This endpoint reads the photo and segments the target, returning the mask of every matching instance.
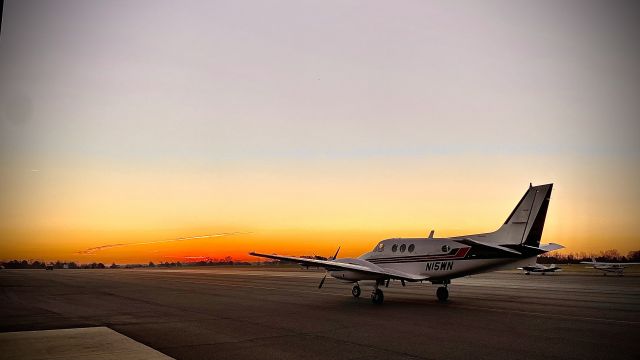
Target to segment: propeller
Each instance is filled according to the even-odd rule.
[[[338,254],[340,250],[340,245],[337,250],[333,256],[334,257],[329,258],[329,260],[334,260],[336,259]]]
[[[321,280],[318,287],[319,289],[322,288],[323,285],[326,279],[328,272],[329,271],[326,271],[324,276]],[[337,250],[333,256],[333,257],[328,258],[328,260],[334,260],[336,259],[338,254],[340,250],[340,245]]]
[[[320,283],[318,287],[319,289],[322,288],[322,287],[327,276],[327,272],[325,272],[325,274]]]

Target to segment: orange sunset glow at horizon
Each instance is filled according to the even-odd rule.
[[[509,187],[492,186],[490,181],[467,184],[464,179],[444,181],[457,178],[453,174],[430,180],[431,186],[422,187],[423,174],[367,177],[360,173],[363,169],[342,169],[339,177],[346,176],[341,184],[334,183],[337,175],[308,174],[293,181],[282,175],[268,181],[264,174],[252,180],[246,180],[241,190],[249,193],[228,194],[234,186],[227,183],[209,183],[201,179],[186,182],[196,186],[190,190],[166,188],[162,190],[173,190],[171,206],[162,207],[155,189],[142,186],[127,194],[129,207],[120,209],[117,187],[106,197],[78,197],[75,204],[68,198],[66,207],[40,202],[36,205],[43,208],[41,223],[10,231],[4,230],[0,252],[4,259],[36,259],[50,261],[137,263],[155,262],[198,261],[205,258],[220,259],[230,256],[236,261],[261,261],[247,254],[251,251],[273,252],[282,254],[330,256],[339,245],[341,256],[354,257],[368,251],[381,239],[396,237],[425,237],[432,228],[436,231],[436,238],[493,231],[499,227],[529,185],[516,177]],[[593,200],[607,206],[603,190],[586,199],[582,196],[589,188],[570,188],[560,182],[555,184],[542,241],[559,243],[565,246],[564,253],[592,253],[615,248],[623,255],[637,247],[637,239],[622,231],[616,233],[598,222],[598,208],[588,207]],[[225,219],[218,225],[206,226],[204,218]],[[63,213],[64,207],[90,209],[81,213]],[[619,224],[635,220],[621,212]],[[201,196],[216,200],[209,203],[199,200]],[[113,187],[113,183],[102,183],[102,189]],[[167,224],[169,215],[175,218],[175,224]],[[81,219],[87,228],[75,228]],[[75,185],[72,191],[82,194],[82,189]],[[156,206],[149,206],[145,202],[154,202]]]

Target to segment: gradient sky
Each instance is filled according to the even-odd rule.
[[[5,1],[0,42],[0,258],[121,262],[182,260],[185,256],[242,257],[250,250],[295,254],[331,255],[340,244],[344,257],[368,251],[383,237],[424,236],[434,228],[438,237],[492,231],[501,224],[531,183],[556,183],[542,241],[564,243],[568,252],[640,249],[638,225],[640,197],[640,90],[639,7],[632,2],[566,1],[30,1]],[[142,242],[155,243],[106,249],[84,256],[76,252],[103,245]],[[172,242],[163,240],[230,232],[243,234]]]

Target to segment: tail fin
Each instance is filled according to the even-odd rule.
[[[545,184],[547,185],[531,186],[527,191],[511,213],[505,222],[497,232],[502,240],[507,244],[518,244],[538,247],[540,242],[545,221],[553,184]]]

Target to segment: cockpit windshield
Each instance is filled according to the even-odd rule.
[[[373,249],[374,253],[375,251],[380,252],[382,252],[384,249],[384,244],[385,243],[381,242]]]

